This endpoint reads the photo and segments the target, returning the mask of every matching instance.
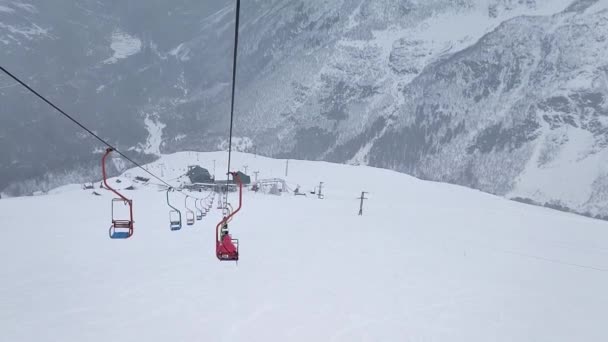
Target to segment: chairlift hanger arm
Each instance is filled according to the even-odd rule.
[[[179,210],[173,206],[171,205],[169,197],[169,193],[174,190],[172,189],[174,188],[168,188],[167,191],[166,195],[167,197],[167,202],[168,206],[174,210],[179,212]]]
[[[114,193],[118,196],[125,201],[131,201],[128,199],[116,190],[109,185],[107,181],[106,162],[107,158],[111,153],[115,149],[111,148],[107,148],[105,153],[102,159],[102,167],[103,181],[106,188]]]
[[[187,210],[191,210],[188,206],[188,198],[191,196],[187,195],[186,195],[184,199],[185,207]]]
[[[236,210],[233,211],[227,218],[227,219],[231,219],[235,214],[239,212],[242,207],[242,182],[238,173],[236,172],[231,172],[231,174],[235,180],[238,184],[239,188],[239,204]]]
[[[217,237],[219,241],[219,232],[221,228],[221,226],[225,224],[232,219],[235,214],[239,212],[242,206],[242,183],[238,173],[234,172],[229,173],[231,174],[239,185],[239,205],[236,210],[235,210],[228,215],[223,218],[217,226]]]

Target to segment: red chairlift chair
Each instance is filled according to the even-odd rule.
[[[238,239],[233,239],[228,229],[228,222],[233,218],[235,214],[239,212],[242,206],[242,182],[237,172],[231,172],[231,174],[239,186],[239,204],[237,209],[225,215],[216,227],[216,256],[221,261],[239,261],[239,243]]]
[[[129,238],[133,235],[134,227],[133,213],[132,200],[128,199],[110,186],[107,181],[106,164],[106,159],[113,150],[112,148],[107,148],[102,160],[102,169],[103,181],[105,188],[111,191],[120,198],[113,198],[111,204],[112,225],[109,229],[109,236],[113,239],[125,239]],[[129,218],[119,218],[115,216],[115,208],[120,204],[129,206]]]

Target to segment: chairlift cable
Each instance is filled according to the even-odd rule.
[[[235,97],[237,62],[239,25],[240,7],[240,0],[236,0],[235,17],[236,15],[235,26],[234,51],[233,58],[232,85],[230,121],[227,174],[225,190],[225,205],[224,209],[228,209],[228,197],[230,177],[232,175],[233,180],[238,184],[239,198],[239,206],[236,211],[229,213],[223,212],[223,219],[216,225],[216,256],[221,261],[234,261],[238,262],[239,258],[239,244],[238,239],[233,239],[228,230],[228,223],[233,216],[242,208],[242,183],[239,174],[231,171],[231,158],[233,130]]]
[[[73,117],[35,90],[26,83],[2,66],[0,66],[0,71],[1,71],[14,80],[33,94],[61,114],[74,123],[99,141],[131,163],[142,170],[149,175],[170,188],[175,188],[168,183],[126,155],[111,144]],[[183,195],[186,196],[180,189],[174,189]]]
[[[233,59],[232,82],[231,105],[230,117],[229,140],[228,156],[227,173],[227,178],[226,187],[228,187],[229,180],[231,169],[231,163],[232,141],[233,135],[234,109],[235,105],[235,95],[236,81],[237,67],[238,45],[239,28],[240,8],[240,0],[237,0],[236,5],[236,14],[235,31],[234,46]],[[226,196],[227,198],[227,191]]]

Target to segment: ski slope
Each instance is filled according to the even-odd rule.
[[[214,256],[215,225],[221,218],[217,209],[194,226],[170,232],[165,195],[152,182],[126,194],[134,199],[135,232],[131,240],[109,240],[107,231],[110,224],[110,192],[103,190],[99,197],[70,185],[43,197],[0,199],[0,341],[474,341],[608,341],[608,223],[510,201],[458,186],[422,181],[402,174],[368,167],[291,160],[287,182],[308,191],[323,180],[325,199],[289,195],[277,196],[246,192],[243,209],[230,225],[232,235],[240,240],[240,263],[220,262]],[[217,176],[225,173],[226,153],[181,153],[164,156],[148,168],[173,180],[184,172],[188,164],[199,164],[212,171],[215,159]],[[285,161],[238,153],[233,156],[234,170],[247,164],[249,172],[260,171],[259,178],[284,177]],[[357,216],[360,191],[370,191],[364,217]],[[143,174],[142,170],[129,170],[120,178],[127,179]],[[176,193],[172,197],[183,209],[183,198]],[[232,203],[237,201],[234,193],[229,196]]]

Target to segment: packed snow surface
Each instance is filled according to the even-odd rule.
[[[423,181],[395,172],[367,167],[291,160],[286,180],[292,188],[299,183],[309,196],[275,196],[246,191],[243,209],[230,224],[232,235],[240,240],[240,263],[220,262],[214,256],[214,229],[221,216],[216,208],[203,220],[176,232],[170,232],[165,194],[152,180],[147,185],[133,181],[136,190],[124,192],[134,200],[135,234],[130,240],[109,240],[111,193],[99,188],[100,197],[75,187],[65,187],[48,196],[0,199],[0,220],[3,228],[0,249],[0,341],[452,341],[608,341],[608,223],[510,201],[457,186]],[[190,164],[199,164],[212,171],[215,159],[218,178],[224,178],[227,153],[181,153],[163,156],[146,168],[168,180],[178,178]],[[232,168],[259,172],[259,178],[284,177],[286,162],[237,152],[233,157]],[[363,216],[357,216],[360,191],[370,191]],[[325,199],[319,199],[308,192],[323,181]],[[171,201],[183,210],[184,196],[172,192]],[[124,180],[145,174],[140,170],[128,170],[120,178]],[[234,192],[228,199],[236,205]],[[203,198],[206,193],[192,193]]]

